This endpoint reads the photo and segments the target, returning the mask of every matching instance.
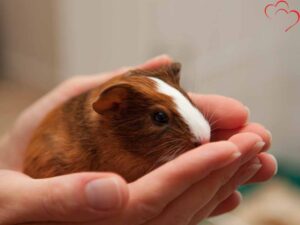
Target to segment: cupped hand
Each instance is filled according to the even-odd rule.
[[[236,190],[239,185],[249,182],[260,182],[271,178],[276,170],[276,162],[273,156],[264,152],[270,145],[270,133],[258,124],[247,123],[248,115],[247,109],[240,103],[232,99],[219,96],[199,95],[191,94],[192,101],[213,121],[213,142],[203,145],[184,154],[146,175],[133,183],[127,184],[120,176],[109,173],[80,173],[44,179],[33,179],[21,173],[23,152],[31,136],[32,132],[47,113],[54,107],[70,98],[96,86],[110,78],[127,70],[126,69],[100,76],[98,75],[73,78],[63,83],[29,108],[21,115],[9,133],[3,137],[0,143],[0,215],[0,224],[12,224],[30,222],[43,222],[47,224],[120,224],[124,225],[157,224],[194,225],[208,216],[224,213],[234,208],[239,204],[240,196]],[[140,68],[155,68],[172,61],[166,56],[161,56],[146,63]]]

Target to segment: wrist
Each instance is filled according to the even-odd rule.
[[[9,148],[10,136],[10,134],[9,133],[5,133],[0,139],[0,169],[6,169],[8,168],[7,161],[7,152]]]
[[[21,168],[20,162],[19,158],[20,158],[19,154],[16,153],[16,147],[15,143],[13,139],[10,131],[9,131],[6,133],[1,137],[0,138],[0,169],[9,169],[20,170]]]

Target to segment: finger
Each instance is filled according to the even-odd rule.
[[[262,167],[254,177],[248,181],[246,182],[249,183],[253,183],[266,181],[270,179],[275,175],[276,175],[278,168],[277,160],[276,159],[273,155],[266,153],[263,152],[258,155],[258,157],[262,165]]]
[[[227,183],[238,170],[241,166],[240,162],[245,163],[250,160],[261,150],[262,146],[257,147],[257,143],[260,143],[261,140],[259,136],[250,133],[248,134],[242,134],[234,136],[231,141],[235,143],[236,146],[238,146],[239,150],[242,154],[239,160],[235,160],[233,163],[213,172],[205,178],[193,185],[184,193],[176,199],[169,204],[158,217],[154,219],[151,223],[158,224],[173,224],[176,222],[179,224],[187,224],[187,221],[190,221],[194,214],[195,214],[210,201],[222,186]]]
[[[161,55],[156,57],[152,59],[151,59],[145,63],[139,66],[139,68],[144,69],[155,69],[161,67],[161,66],[170,64],[173,60],[167,55]]]
[[[187,191],[177,198],[167,206],[159,216],[144,225],[157,224],[188,224],[192,218],[194,214],[206,205],[214,196],[217,192],[223,185],[229,181],[229,180],[235,173],[238,170],[239,166],[238,160],[225,167],[213,172],[208,176],[190,187]]]
[[[253,158],[257,156],[256,155],[260,153],[264,147],[265,144],[261,137],[253,133],[240,133],[233,136],[228,140],[232,142],[240,149],[240,150],[243,156],[243,157],[241,160],[241,165]]]
[[[238,207],[242,200],[242,196],[240,192],[236,191],[234,193],[229,196],[229,197],[219,204],[209,216],[211,217],[220,215],[231,211]]]
[[[189,225],[194,225],[206,218],[216,209],[218,205],[226,199],[236,190],[238,186],[245,182],[255,175],[257,172],[261,167],[260,161],[256,158],[247,163],[234,175],[228,183],[227,183],[221,188],[218,191],[211,201],[204,207],[195,214],[193,218],[190,222]]]
[[[128,192],[127,185],[123,179],[116,175],[107,173],[81,173],[51,178],[35,180],[21,174],[6,172],[5,176],[6,182],[1,182],[1,195],[5,194],[5,201],[0,202],[5,206],[1,210],[5,211],[7,223],[0,224],[15,224],[21,222],[56,221],[67,221],[71,222],[78,221],[91,221],[96,219],[109,217],[121,211],[127,203],[128,197]]]
[[[128,219],[128,224],[140,224],[145,222],[159,214],[170,202],[180,195],[194,183],[208,175],[212,171],[225,166],[239,157],[240,155],[235,145],[229,142],[219,142],[215,143],[210,143],[190,151],[167,163],[136,181],[136,182],[130,184],[130,194],[131,198],[128,207],[130,209]]]
[[[216,95],[201,95],[190,93],[189,95],[194,103],[203,113],[210,123],[214,129],[231,129],[238,128],[242,126],[247,122],[248,118],[248,109],[241,103],[234,99],[222,96]]]
[[[250,132],[254,133],[260,136],[266,144],[265,145],[263,150],[266,150],[270,148],[272,137],[271,133],[265,128],[260,124],[256,123],[250,123],[238,129],[226,130],[217,130],[213,133],[212,138],[213,141],[222,140],[226,140],[228,139],[235,134],[239,133]]]
[[[242,134],[234,135],[231,139],[241,150],[243,153],[241,159],[241,163],[244,164],[246,163],[249,164],[248,160],[253,160],[253,156],[254,157],[261,151],[262,151],[263,146],[263,142],[261,142],[262,139],[255,135],[252,135],[248,133],[244,133],[244,135]],[[228,201],[225,201],[224,204],[220,204],[220,205],[213,214],[214,215],[215,215],[222,212],[222,211],[226,212],[226,210],[230,210],[236,207],[237,206],[239,201],[235,201],[233,197],[228,199]],[[255,170],[259,171],[255,173],[254,177],[258,176],[259,178],[261,170],[261,166],[258,166],[260,167]],[[266,163],[262,160],[262,161],[259,160],[261,165],[262,164]],[[249,150],[247,151],[243,151],[243,149],[247,149]],[[251,145],[253,145],[252,148],[248,149]],[[248,142],[250,138],[253,141]],[[258,159],[260,159],[260,155],[258,155]],[[236,178],[240,175],[235,175]],[[254,145],[253,144],[256,141],[258,141]],[[247,179],[247,177],[245,181],[246,183]],[[262,153],[260,154],[264,154],[266,153]],[[228,205],[226,204],[231,203]]]

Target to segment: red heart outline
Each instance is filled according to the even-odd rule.
[[[297,20],[291,25],[285,29],[285,33],[286,32],[292,28],[294,26],[300,21],[300,13],[296,10],[288,10],[281,8],[283,9],[278,9],[275,13],[276,16],[278,12],[283,12],[287,14],[287,15],[290,14],[295,14],[297,16]]]
[[[287,1],[283,0],[281,0],[277,1],[274,5],[274,3],[271,3],[267,5],[266,6],[264,10],[265,14],[268,18],[271,18],[268,13],[268,9],[271,7],[273,7],[277,8],[277,6],[281,3],[287,4],[286,5],[288,8],[289,10],[289,5]]]
[[[277,7],[280,3],[284,3],[287,7],[288,9],[282,8],[277,9],[275,13],[276,16],[278,13],[279,12],[283,12],[287,14],[293,14],[297,16],[297,17],[296,21],[285,29],[285,32],[289,31],[289,30],[300,22],[300,15],[299,11],[295,10],[289,10],[289,4],[286,0],[279,0],[275,3],[271,3],[265,6],[264,11],[265,15],[269,18],[271,18],[271,17],[268,13],[269,8],[272,7],[277,8]]]

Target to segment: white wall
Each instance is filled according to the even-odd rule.
[[[58,36],[59,42],[60,72],[61,78],[80,73],[95,73],[101,71],[111,70],[121,66],[131,64],[138,61],[137,43],[139,39],[138,33],[139,19],[139,14],[137,14],[137,0],[133,1],[107,1],[91,0],[87,1],[73,0],[57,0],[56,2],[58,15],[57,20],[59,29]]]
[[[56,77],[56,41],[55,36],[56,32],[54,24],[55,13],[53,7],[53,2],[51,1],[25,0],[27,1],[13,0],[0,0],[0,20],[0,35],[1,67],[1,73],[5,76],[19,81],[25,83],[30,86],[37,87],[44,89],[54,84]]]
[[[300,159],[300,121],[298,117],[300,110],[299,98],[300,94],[300,66],[299,62],[300,54],[300,24],[285,34],[282,27],[287,21],[281,18],[271,20],[267,19],[263,12],[265,5],[274,0],[240,0],[218,1],[191,0],[187,1],[175,0],[134,0],[130,1],[114,0],[109,1],[93,0],[86,1],[74,0],[51,0],[54,29],[53,39],[49,39],[43,27],[37,27],[45,35],[43,44],[51,43],[41,56],[36,58],[41,62],[40,66],[45,65],[44,55],[51,54],[54,58],[46,63],[46,67],[53,65],[52,73],[56,75],[51,79],[55,82],[75,74],[83,74],[109,70],[125,65],[133,65],[139,63],[148,58],[161,53],[168,53],[183,64],[183,83],[188,89],[202,93],[218,93],[234,97],[244,102],[251,110],[252,120],[265,124],[273,133],[274,144],[272,150],[282,159],[288,159],[297,166]],[[300,10],[300,2],[296,0],[289,0],[290,5]],[[22,50],[22,54],[31,56],[30,49]],[[32,40],[40,39],[39,35],[31,35]],[[22,15],[23,9],[19,8],[17,12]],[[36,80],[42,80],[36,76],[41,73],[35,73]]]

